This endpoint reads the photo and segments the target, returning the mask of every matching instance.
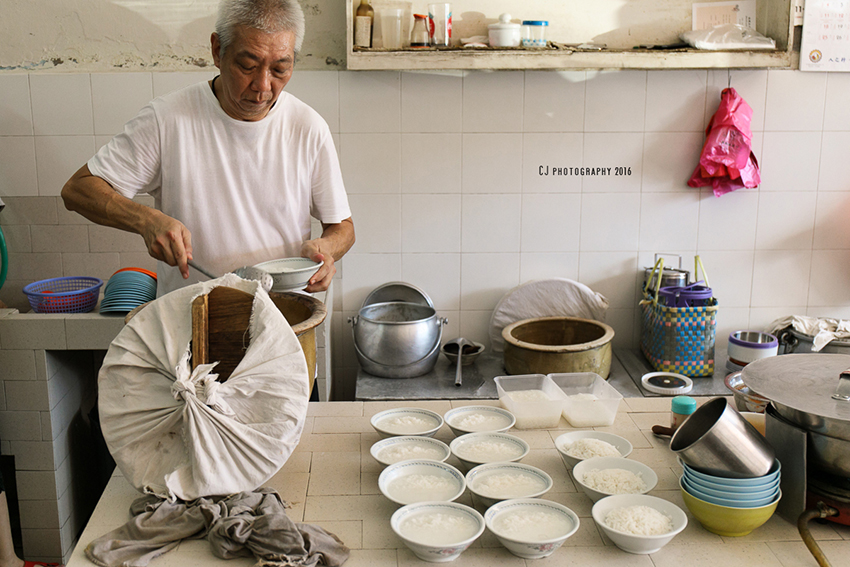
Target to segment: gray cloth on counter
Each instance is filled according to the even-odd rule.
[[[84,552],[92,562],[105,567],[144,567],[153,559],[176,548],[183,539],[208,539],[212,554],[223,559],[255,556],[258,560],[258,565],[272,567],[285,566],[310,567],[319,564],[335,567],[343,564],[349,556],[349,549],[335,536],[314,525],[293,522],[285,513],[284,505],[277,492],[268,488],[260,488],[253,492],[245,492],[227,496],[199,498],[190,502],[179,501],[170,502],[152,495],[143,496],[134,501],[130,509],[133,518],[123,526],[89,543]]]

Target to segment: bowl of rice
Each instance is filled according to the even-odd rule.
[[[458,469],[446,463],[428,460],[406,460],[387,466],[378,477],[378,486],[382,494],[390,500],[398,504],[404,505],[427,501],[450,502],[455,500],[462,495],[466,487],[465,477]]]
[[[633,450],[632,444],[624,438],[614,434],[595,431],[573,431],[561,435],[555,439],[555,446],[568,469],[572,469],[577,464],[583,460],[595,457],[627,457]]]
[[[475,405],[453,408],[444,414],[444,421],[456,436],[476,432],[504,432],[514,426],[516,419],[512,413],[500,407]]]
[[[536,498],[548,492],[553,487],[553,479],[541,469],[521,463],[488,463],[473,468],[465,476],[468,488],[485,506],[489,507],[501,501],[516,498]]]
[[[421,436],[395,436],[380,440],[371,446],[370,453],[375,460],[386,466],[405,460],[431,460],[443,462],[450,456],[450,450],[447,444],[437,439]]]
[[[607,496],[626,494],[645,494],[656,486],[658,479],[657,474],[649,467],[642,463],[622,457],[595,457],[581,461],[572,468],[572,477],[590,499],[595,502]]]
[[[668,543],[687,526],[687,515],[680,507],[664,499],[644,494],[622,494],[607,497],[596,502],[592,508],[592,516],[595,522],[614,543],[618,547],[624,551],[635,554],[648,554],[656,552]]]
[[[394,512],[390,520],[391,528],[410,550],[420,559],[431,562],[444,562],[454,560],[464,551],[483,533],[485,526],[484,518],[473,508],[454,502],[424,502],[403,506]]]
[[[578,517],[572,510],[561,504],[543,499],[522,498],[506,500],[493,505],[485,513],[484,518],[487,527],[512,554],[522,558],[534,559],[549,556],[562,546],[564,542],[578,530],[580,522]]]
[[[479,465],[494,462],[517,462],[526,456],[530,449],[529,443],[520,438],[506,433],[490,432],[477,432],[460,436],[451,441],[450,446],[451,451],[461,464],[461,468],[467,471]]]
[[[373,428],[384,438],[395,436],[422,436],[433,437],[442,426],[444,422],[441,415],[430,410],[419,408],[394,408],[379,412],[371,417],[370,422]]]

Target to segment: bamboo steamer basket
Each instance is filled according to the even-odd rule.
[[[614,329],[603,323],[593,320],[570,317],[539,317],[515,322],[505,327],[502,332],[505,343],[504,354],[505,368],[509,374],[540,374],[594,372],[606,380],[610,372],[612,353],[611,342],[614,336]]]

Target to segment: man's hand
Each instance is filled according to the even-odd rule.
[[[334,260],[331,255],[320,252],[317,240],[308,240],[303,243],[301,253],[302,257],[309,258],[315,262],[324,263],[315,274],[311,277],[305,290],[310,293],[314,293],[328,290],[336,271]]]
[[[192,252],[191,233],[181,222],[164,214],[159,214],[154,216],[153,220],[144,227],[143,237],[149,253],[153,258],[163,261],[169,265],[178,267],[184,279],[189,277],[188,261],[192,259]]]

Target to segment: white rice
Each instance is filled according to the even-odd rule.
[[[420,541],[432,545],[452,545],[466,540],[475,535],[480,525],[467,515],[433,512],[416,515],[404,520],[399,527],[401,534],[415,541]]]
[[[509,461],[518,457],[522,454],[523,449],[514,443],[495,440],[490,441],[469,441],[459,446],[457,450],[458,456],[466,460],[478,463],[505,461]]]
[[[518,471],[509,473],[494,473],[476,480],[474,488],[480,494],[486,497],[499,498],[518,498],[538,493],[546,488],[546,482],[538,476]]]
[[[565,453],[568,455],[578,459],[586,459],[594,457],[621,457],[622,455],[618,449],[613,445],[600,439],[590,438],[580,439],[565,447]]]
[[[661,535],[673,531],[673,519],[652,507],[640,505],[632,506],[614,509],[607,514],[604,520],[605,525],[618,531],[636,535]]]
[[[391,464],[405,460],[417,459],[440,460],[446,455],[437,447],[429,445],[419,445],[411,443],[406,443],[387,447],[380,451],[378,455],[383,462]]]
[[[648,488],[640,475],[624,469],[593,469],[585,472],[582,482],[590,488],[609,495],[618,494],[629,494],[645,492]]]
[[[507,396],[513,400],[519,402],[529,402],[552,401],[550,397],[542,390],[536,390],[524,390],[507,392]]]
[[[435,425],[433,420],[411,415],[404,415],[402,416],[389,416],[379,421],[377,425],[383,430],[398,433],[420,433],[431,430]]]

